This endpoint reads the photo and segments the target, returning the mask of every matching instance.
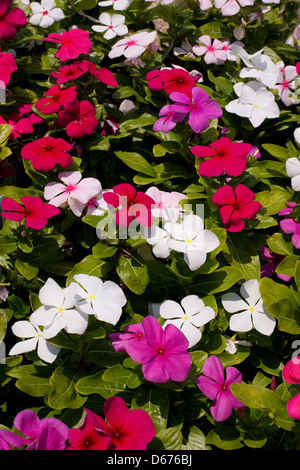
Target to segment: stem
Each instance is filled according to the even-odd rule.
[[[135,257],[125,249],[123,248],[121,248],[121,251],[129,256],[133,259],[142,267],[144,267],[144,264],[142,263]]]

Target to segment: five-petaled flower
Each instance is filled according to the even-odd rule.
[[[155,204],[155,202],[151,197],[144,193],[136,190],[132,185],[125,183],[121,183],[113,187],[113,191],[109,191],[103,194],[103,197],[107,204],[112,206],[117,209],[115,216],[116,224],[121,227],[128,227],[134,218],[141,226],[151,226],[152,220],[151,206]]]
[[[67,88],[63,88],[58,85],[54,85],[44,94],[43,98],[39,99],[35,104],[36,109],[44,114],[49,114],[56,113],[60,110],[62,106],[75,101],[77,97],[76,86],[74,86]]]
[[[78,58],[82,54],[89,54],[92,47],[92,43],[89,37],[89,31],[85,31],[79,28],[75,28],[68,31],[64,32],[60,34],[54,33],[49,34],[48,38],[45,38],[42,40],[57,43],[60,45],[56,54],[57,58],[62,61],[66,61]]]
[[[53,25],[55,21],[59,21],[65,18],[62,8],[57,8],[55,0],[41,0],[41,3],[35,2],[31,2],[30,6],[32,11],[32,15],[30,16],[29,21],[32,25],[38,25],[43,28],[47,28]]]
[[[255,193],[243,184],[239,184],[234,189],[231,185],[226,185],[219,188],[212,198],[212,202],[218,206],[219,206],[220,215],[225,228],[230,232],[238,232],[244,229],[245,223],[243,219],[251,219],[255,217],[262,208],[261,202],[255,201]]]
[[[212,177],[219,176],[223,174],[226,174],[230,176],[238,176],[245,170],[247,163],[247,156],[250,152],[252,148],[251,144],[239,142],[233,142],[227,137],[221,137],[220,139],[206,146],[202,146],[196,145],[190,148],[191,152],[196,156],[202,159],[207,158],[207,160],[200,162],[199,173],[201,176]]]
[[[284,367],[282,373],[282,377],[285,382],[298,386],[299,386],[300,382],[300,357],[297,356],[287,362]],[[300,417],[300,392],[290,399],[287,403],[287,411],[290,417],[299,421]]]
[[[155,30],[150,33],[146,32],[142,32],[131,35],[127,37],[123,38],[115,43],[112,47],[111,51],[108,53],[108,57],[112,59],[123,55],[127,58],[133,59],[139,57],[153,41],[155,41],[157,34]]]
[[[18,31],[22,29],[26,25],[27,21],[26,15],[21,8],[15,8],[11,9],[13,4],[13,0],[1,0],[0,9],[0,34],[1,42],[4,41],[13,40],[16,36]]]
[[[58,113],[57,126],[61,128],[65,128],[68,136],[75,139],[82,139],[84,136],[93,134],[99,122],[96,117],[96,109],[90,101],[86,100],[80,101],[76,100],[72,103],[66,104],[63,109]]]
[[[226,379],[225,376],[225,372],[222,363],[219,358],[213,355],[208,358],[205,362],[202,369],[203,374],[196,381],[197,385],[204,395],[213,401],[210,408],[211,414],[215,421],[219,422],[227,420],[231,415],[234,409],[244,409],[245,405],[236,398],[234,396],[229,386],[234,383],[242,383],[242,375],[237,368],[230,366],[226,368]]]
[[[73,157],[67,152],[72,149],[72,145],[61,138],[56,138],[49,136],[47,137],[43,137],[27,144],[21,149],[21,157],[25,160],[31,160],[34,169],[45,171],[52,170],[57,164],[66,169],[73,163]]]
[[[58,208],[51,204],[44,203],[41,198],[34,196],[22,196],[21,201],[22,205],[10,198],[6,198],[2,200],[1,205],[2,209],[1,216],[12,221],[21,221],[25,218],[25,227],[29,227],[38,230],[42,229],[47,224],[49,219],[60,213]]]

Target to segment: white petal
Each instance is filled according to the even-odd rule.
[[[246,312],[239,313],[231,316],[229,324],[229,328],[233,331],[242,332],[250,331],[253,327],[252,323],[250,309]]]
[[[290,177],[294,177],[300,174],[300,160],[294,157],[292,158],[287,159],[286,164],[286,171],[288,176]]]
[[[300,191],[300,173],[299,175],[292,178],[291,183],[292,189],[295,191]]]
[[[54,20],[55,21],[50,15],[43,15],[41,20],[40,22],[40,26],[43,28],[47,28],[54,24]]]
[[[202,326],[209,322],[215,318],[215,312],[213,308],[208,306],[206,306],[197,314],[191,317],[190,320],[192,324],[198,327]]]
[[[203,221],[200,217],[196,215],[191,214],[187,216],[186,216],[181,224],[182,228],[186,234],[188,239],[192,239],[196,237],[199,233],[199,232],[203,230]]]
[[[84,333],[86,329],[88,324],[88,320],[86,315],[81,313],[74,309],[70,310],[65,310],[63,315],[65,320],[66,324],[65,328],[68,333],[73,334],[82,334]]]
[[[41,0],[41,4],[44,9],[48,11],[53,9],[56,5],[55,0]]]
[[[166,224],[165,222],[164,228],[174,239],[179,240],[185,241],[186,240],[186,236],[184,231],[183,228],[182,224],[176,223],[167,222]]]
[[[206,260],[206,255],[207,254],[202,251],[194,250],[190,250],[188,249],[186,253],[184,255],[184,259],[187,264],[192,271],[196,270],[204,264]]]
[[[24,320],[22,320],[13,324],[11,328],[13,334],[21,338],[29,338],[34,337],[37,335],[37,331],[35,327],[28,321]]]
[[[112,29],[108,29],[106,33],[103,36],[104,39],[109,40],[113,38],[117,35],[115,31]]]
[[[181,307],[178,303],[172,300],[165,300],[161,305],[159,311],[159,313],[162,318],[168,319],[181,318],[181,319],[184,317],[185,313]]]
[[[272,334],[276,325],[276,319],[272,316],[269,314],[261,313],[254,310],[252,313],[253,327],[259,332],[264,335],[269,336]]]
[[[40,13],[42,14],[44,10],[44,9],[41,5],[40,3],[36,2],[32,2],[30,5],[32,11],[34,15]]]
[[[53,321],[58,311],[57,307],[48,307],[42,306],[32,313],[30,317],[30,321],[36,325],[41,326],[49,326]]]
[[[103,281],[95,276],[91,276],[86,274],[79,274],[74,276],[75,281],[79,284],[85,289],[88,294],[95,295],[101,291],[103,287]],[[78,291],[78,296],[80,296],[80,291]]]
[[[203,230],[203,235],[204,239],[203,244],[203,248],[202,248],[204,252],[208,253],[212,251],[217,248],[220,244],[220,242],[216,234],[209,230],[205,230],[207,229]]]
[[[125,23],[125,19],[126,19],[124,15],[116,14],[114,14],[111,18],[111,24],[115,27]]]
[[[112,23],[112,19],[111,15],[108,15],[110,14],[103,12],[105,13],[102,13],[99,17],[99,22],[107,26],[111,25]]]
[[[196,295],[188,295],[181,300],[181,304],[185,312],[188,316],[194,315],[198,313],[204,308],[204,304],[202,300]]]
[[[40,22],[43,16],[42,13],[39,13],[32,15],[29,19],[30,24],[35,25],[35,26],[40,24]]]
[[[37,338],[34,338],[23,341],[21,341],[15,344],[9,352],[9,355],[17,355],[25,353],[32,351],[36,349],[37,341],[38,341]]]
[[[65,328],[66,324],[66,322],[62,314],[57,314],[54,319],[52,323],[48,326],[44,328],[43,332],[43,336],[46,338],[52,338],[56,336],[61,330]]]
[[[39,294],[39,298],[42,304],[45,305],[50,306],[54,306],[58,308],[60,308],[63,304],[64,299],[63,290],[52,278],[48,278],[48,279],[42,288],[40,289]]]
[[[194,326],[187,320],[186,322],[185,320],[181,328],[182,333],[185,335],[189,342],[189,348],[190,348],[199,342],[202,336],[200,329],[199,329]]]
[[[259,282],[257,279],[254,279],[244,282],[240,289],[241,296],[243,297],[250,306],[254,307],[261,298],[261,297],[259,289]]]
[[[164,259],[168,257],[170,255],[171,249],[168,243],[169,242],[169,238],[165,238],[163,239],[162,239],[157,243],[153,246],[152,251],[153,255],[159,258],[163,258]]]
[[[51,363],[53,363],[57,356],[60,351],[61,348],[54,345],[46,341],[42,338],[38,341],[38,345],[37,352],[39,357],[46,362]]]
[[[63,192],[67,189],[65,185],[61,183],[53,182],[51,182],[47,184],[44,189],[44,196],[46,200],[48,200],[52,199]],[[67,199],[67,195],[66,194],[65,199]]]
[[[49,12],[49,16],[51,16],[55,21],[59,21],[65,18],[65,16],[61,8],[54,8],[53,10]]]
[[[233,313],[249,309],[249,305],[238,295],[236,293],[230,292],[223,295],[222,294],[221,301],[223,306],[226,311],[230,313]]]
[[[125,25],[121,24],[121,25],[114,27],[114,31],[120,36],[126,35],[128,32],[128,27]]]
[[[93,25],[92,28],[94,31],[102,33],[103,32],[107,30],[108,29],[107,26],[95,25]]]
[[[169,239],[167,243],[170,249],[174,250],[178,252],[185,253],[187,252],[187,243],[184,241],[180,241],[173,239]]]

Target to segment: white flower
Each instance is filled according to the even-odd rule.
[[[118,14],[112,15],[112,16],[107,13],[102,13],[99,17],[99,22],[104,26],[98,25],[92,25],[92,29],[97,32],[105,32],[103,38],[109,40],[113,38],[117,35],[122,36],[128,33],[128,29],[125,24],[125,16]]]
[[[232,16],[234,15],[240,11],[240,6],[242,7],[254,4],[254,0],[215,0],[215,7],[217,8],[221,8],[221,12],[223,16]]]
[[[12,349],[10,350],[9,355],[17,355],[22,354],[33,351],[37,348],[37,353],[40,358],[48,363],[52,363],[56,358],[60,350],[60,348],[46,341],[48,337],[46,333],[42,331],[31,321],[22,320],[15,323],[12,327],[12,332],[20,338],[24,338],[26,339],[14,345]]]
[[[172,236],[168,243],[170,248],[176,251],[184,253],[184,259],[191,270],[196,270],[205,263],[207,254],[215,249],[220,244],[218,237],[211,231],[205,230],[201,217],[192,214],[185,216],[181,224],[168,222],[164,225],[164,229]]]
[[[242,117],[247,117],[250,121],[253,127],[258,127],[267,118],[277,118],[280,114],[280,110],[275,101],[275,98],[272,92],[268,91],[264,85],[256,81],[251,81],[247,83],[240,82],[234,85],[234,89],[239,98],[232,101],[225,106],[225,109],[229,112],[234,113]]]
[[[300,127],[299,127],[295,129],[294,133],[294,137],[297,143],[300,143]]]
[[[294,104],[295,100],[290,96],[295,89],[295,80],[298,76],[296,69],[296,67],[291,65],[285,66],[283,62],[281,61],[276,64],[279,70],[278,83],[273,87],[278,90],[278,93],[281,100],[286,106],[290,106]]]
[[[127,300],[123,291],[117,284],[112,281],[103,281],[97,277],[84,274],[80,274],[73,277],[80,286],[75,296],[76,307],[86,314],[95,316],[99,320],[115,325],[121,317],[122,311],[122,307],[126,304]]]
[[[249,341],[243,340],[237,340],[235,339],[236,335],[235,335],[232,337],[227,336],[225,335],[224,337],[226,341],[226,346],[225,351],[226,351],[230,354],[235,354],[235,353],[237,350],[237,345],[246,346],[252,346],[252,345]]]
[[[279,69],[266,54],[262,54],[262,50],[250,55],[240,46],[233,43],[231,48],[234,53],[239,55],[247,67],[243,68],[240,73],[240,78],[254,78],[262,83],[269,88],[273,88],[277,82],[279,75]]]
[[[50,27],[55,21],[59,21],[65,18],[65,16],[61,8],[56,8],[56,4],[55,0],[41,0],[41,3],[35,2],[31,2],[30,6],[32,10],[32,14],[30,18],[29,17],[29,22],[33,25],[38,25],[44,28]]]
[[[230,313],[234,313],[230,319],[229,327],[232,331],[245,332],[252,330],[253,326],[258,332],[269,337],[272,333],[276,324],[276,319],[268,313],[260,295],[259,288],[259,282],[255,279],[247,281],[241,286],[240,291],[241,297],[235,293],[231,292],[223,295],[221,299],[222,304],[225,310]]]
[[[78,285],[74,282],[64,289],[59,286],[53,279],[49,278],[41,289],[40,288],[39,297],[40,301],[43,305],[33,312],[30,317],[34,324],[44,327],[43,331],[47,336],[49,338],[56,336],[63,328],[69,333],[78,334],[82,334],[85,332],[88,322],[87,316],[75,308],[75,294],[78,289]]]
[[[137,33],[121,39],[115,43],[112,47],[111,51],[109,52],[108,57],[112,59],[118,57],[122,55],[129,59],[134,59],[139,57],[146,49],[152,42],[156,40],[157,35],[156,31],[148,32],[142,31],[144,32]]]
[[[188,295],[181,300],[181,305],[173,300],[167,300],[162,303],[159,312],[161,317],[167,320],[163,325],[164,329],[168,324],[172,324],[181,330],[189,341],[189,347],[191,347],[198,343],[202,336],[202,332],[200,328],[210,321],[215,317],[215,311],[210,306],[205,306],[202,300],[196,295]]]
[[[98,5],[104,7],[109,6],[113,6],[113,9],[116,10],[123,10],[127,9],[131,2],[132,1],[126,0],[106,0],[98,2]]]
[[[153,225],[150,227],[145,227],[144,232],[144,236],[146,240],[152,247],[152,251],[155,256],[159,258],[167,258],[172,250],[168,243],[171,238],[169,232],[158,226]]]
[[[293,190],[296,191],[300,191],[300,163],[299,158],[294,157],[288,159],[285,164],[286,168],[287,175],[291,178],[291,185]]]

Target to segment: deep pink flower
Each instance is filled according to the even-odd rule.
[[[32,111],[32,104],[20,104],[16,108],[21,118],[25,117],[28,118],[32,123],[33,124],[41,124],[45,120],[33,112]]]
[[[167,105],[162,108],[161,109],[159,113],[159,119],[155,122],[153,126],[153,130],[156,132],[160,131],[166,133],[167,133],[171,130],[176,126],[177,122],[181,122],[185,118],[186,114],[185,112],[177,112],[173,110],[172,105]]]
[[[300,62],[297,62],[296,65],[296,70],[299,75],[300,73]]]
[[[88,71],[96,78],[103,83],[107,85],[115,88],[118,84],[116,79],[113,73],[108,70],[107,68],[103,67],[98,69],[96,65],[94,63],[87,61],[82,61],[88,65]]]
[[[219,118],[222,114],[222,109],[216,101],[210,98],[208,94],[204,90],[199,87],[195,87],[191,89],[192,96],[192,100],[188,98],[185,94],[176,92],[170,94],[170,99],[176,103],[174,105],[170,105],[175,112],[189,114],[188,122],[193,131],[197,133],[201,132],[209,127],[209,119],[214,119]]]
[[[186,380],[192,364],[192,358],[188,351],[189,343],[186,337],[176,326],[169,324],[163,329],[156,318],[149,315],[142,320],[142,325],[146,341],[130,341],[126,342],[126,351],[131,358],[136,362],[142,364],[142,369],[145,379],[151,382],[160,383],[164,383],[171,380],[180,382]]]
[[[64,61],[75,59],[81,54],[89,54],[92,46],[92,42],[89,38],[89,31],[85,31],[78,28],[74,28],[61,34],[55,33],[50,33],[48,37],[43,40],[60,44],[60,46],[56,55],[59,60]]]
[[[252,145],[238,142],[233,142],[227,137],[221,137],[220,139],[212,143],[208,146],[201,146],[197,145],[190,148],[192,153],[196,156],[202,158],[209,158],[206,160],[200,162],[199,173],[201,176],[212,177],[219,176],[225,173],[230,176],[238,176],[245,170],[247,163],[247,156],[252,149]]]
[[[69,87],[67,88],[63,88],[58,85],[53,85],[44,95],[44,97],[39,100],[35,104],[36,109],[44,114],[49,114],[56,113],[60,110],[62,106],[74,102],[77,98],[76,86]]]
[[[205,362],[202,369],[204,375],[199,377],[196,381],[198,387],[207,397],[213,401],[210,411],[215,421],[224,421],[230,417],[234,409],[244,409],[245,405],[234,397],[230,389],[230,385],[233,383],[242,383],[242,376],[238,369],[230,366],[226,368],[226,380],[222,362],[215,356],[210,356]]]
[[[32,121],[28,118],[22,118],[19,113],[14,111],[15,112],[11,112],[8,116],[8,122],[4,121],[6,120],[0,116],[0,124],[9,124],[11,127],[11,133],[9,137],[10,139],[14,140],[21,137],[21,134],[27,134],[35,132],[32,123]]]
[[[11,78],[11,74],[16,70],[18,69],[16,62],[12,54],[8,53],[0,53],[0,80],[7,86]]]
[[[234,190],[232,186],[228,185],[219,188],[212,198],[213,203],[219,206],[220,215],[227,231],[232,232],[239,232],[244,228],[245,224],[244,219],[251,219],[255,217],[262,207],[260,202],[254,201],[255,195],[250,189],[240,183]]]
[[[73,163],[73,158],[67,152],[72,149],[72,145],[60,138],[56,138],[48,136],[29,143],[24,146],[21,151],[21,157],[26,160],[32,160],[33,169],[45,171],[52,170],[57,163],[65,169]]]
[[[280,226],[281,230],[287,234],[292,234],[291,240],[295,248],[300,249],[300,223],[295,222],[295,220],[291,218],[287,218],[285,219],[280,221]]]
[[[58,208],[51,204],[44,203],[41,198],[34,196],[23,196],[21,200],[22,205],[10,198],[4,198],[1,203],[2,213],[1,211],[1,216],[12,221],[21,221],[25,218],[25,226],[38,230],[44,227],[48,223],[48,219],[57,215],[61,212]]]
[[[148,80],[148,85],[149,89],[158,91],[163,90],[167,93],[170,94],[174,92],[178,92],[183,93],[192,99],[191,89],[195,87],[198,76],[193,77],[189,74],[187,70],[180,68],[175,68],[171,69],[165,68],[161,70],[154,70],[150,72],[146,75],[146,80]]]
[[[139,342],[146,342],[146,341],[142,324],[134,324],[124,327],[123,332],[117,332],[109,334],[109,336],[112,341],[112,345],[116,352],[126,352],[126,346],[128,342],[136,341]]]
[[[66,450],[66,441],[68,437],[69,429],[63,422],[56,418],[46,418],[40,419],[33,410],[25,410],[18,413],[14,420],[14,427],[28,438],[24,438],[10,431],[0,430],[0,450],[1,448],[1,437],[14,447],[19,447],[23,445],[27,445],[26,450]]]
[[[71,64],[61,66],[63,67],[58,68],[58,72],[52,72],[51,74],[54,78],[58,79],[56,81],[57,84],[62,84],[67,82],[71,80],[74,80],[79,77],[86,73],[88,70],[88,65],[87,61],[77,61]]]
[[[68,136],[77,139],[82,139],[86,135],[91,135],[95,130],[98,124],[98,120],[95,116],[97,111],[93,105],[89,101],[85,100],[80,102],[77,100],[72,103],[65,105],[63,110],[58,113],[58,117],[57,122],[58,127],[66,128],[66,132]]]
[[[162,85],[160,70],[151,70],[151,71],[147,73],[146,77],[145,77],[148,82],[148,86],[150,90],[159,91],[161,91],[163,88],[163,83]]]
[[[105,416],[105,420],[92,411],[85,409],[87,414],[82,428],[78,429],[71,429],[69,433],[70,450],[83,450],[87,449],[104,450],[147,450],[147,444],[151,442],[156,432],[153,422],[149,415],[143,410],[137,409],[129,410],[125,402],[122,398],[114,396],[106,400],[103,407],[103,411]],[[92,446],[85,441],[92,439]]]
[[[285,382],[296,385],[300,385],[300,356],[290,360],[284,367],[282,372],[282,376]],[[287,402],[287,411],[290,417],[294,419],[300,419],[300,393],[299,393]]]
[[[23,28],[27,24],[27,19],[25,14],[23,10],[19,8],[15,8],[11,9],[14,0],[1,0],[0,9],[0,40],[3,41],[13,40],[19,30]]]
[[[148,226],[152,225],[152,220],[151,205],[155,204],[154,200],[149,196],[142,192],[137,192],[135,188],[131,185],[126,183],[122,183],[113,187],[113,192],[109,191],[103,194],[103,198],[108,205],[112,205],[115,208],[119,208],[116,212],[116,225],[123,227],[128,227],[132,220],[135,218],[140,225],[144,226]]]
[[[266,247],[262,246],[260,252],[261,256],[264,261],[268,261],[268,263],[261,265],[261,277],[272,277],[275,272],[275,270],[277,266],[285,257],[286,256],[275,254],[277,253],[271,253]],[[286,282],[290,281],[292,277],[284,274],[276,273],[277,277],[282,280]]]

